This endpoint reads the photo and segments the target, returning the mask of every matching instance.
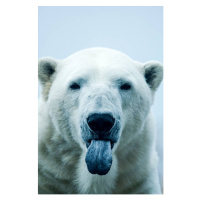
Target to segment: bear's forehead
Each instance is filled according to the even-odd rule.
[[[136,70],[140,70],[142,64],[133,60],[126,55],[118,51],[106,48],[92,48],[84,50],[83,50],[76,53],[61,61],[60,64],[60,68],[66,68],[67,71],[77,71],[79,70],[83,72],[83,69],[85,72],[90,70],[94,71],[96,70],[109,73],[111,70],[114,74],[114,69],[116,73],[117,71],[115,70],[129,71]]]

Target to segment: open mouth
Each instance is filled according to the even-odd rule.
[[[86,123],[83,124],[82,129],[82,137],[86,144],[87,150],[85,161],[87,165],[88,170],[91,174],[106,175],[110,170],[112,163],[112,150],[115,144],[118,140],[120,127],[119,119],[115,117],[115,118],[111,115],[113,114],[105,113],[93,113],[95,114],[90,114],[87,118]]]

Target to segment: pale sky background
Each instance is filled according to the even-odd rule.
[[[138,6],[118,7],[69,7],[38,7],[38,57],[49,56],[59,59],[63,59],[73,53],[79,50],[91,47],[106,47],[115,49],[121,51],[129,56],[133,59],[141,62],[145,62],[151,60],[156,60],[163,63],[163,7],[158,6],[136,7]],[[161,185],[163,178],[163,84],[161,84],[156,94],[153,109],[156,120],[158,135],[158,144],[157,146],[160,158],[159,169]]]

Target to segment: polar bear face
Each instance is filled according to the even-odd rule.
[[[42,96],[45,102],[51,119],[56,132],[75,145],[79,145],[86,154],[85,160],[90,173],[95,174],[104,175],[108,173],[112,164],[112,155],[118,149],[126,148],[126,144],[135,138],[135,136],[140,133],[153,101],[154,93],[162,79],[162,65],[156,62],[149,62],[144,64],[134,61],[122,53],[114,50],[103,48],[93,48],[77,52],[71,56],[64,60],[60,61],[50,58],[44,58],[39,61],[39,78],[42,85]]]

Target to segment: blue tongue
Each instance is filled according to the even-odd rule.
[[[85,160],[87,165],[88,171],[93,174],[104,175],[108,173],[112,164],[112,158],[111,145],[110,141],[100,140],[92,140],[87,152]]]

